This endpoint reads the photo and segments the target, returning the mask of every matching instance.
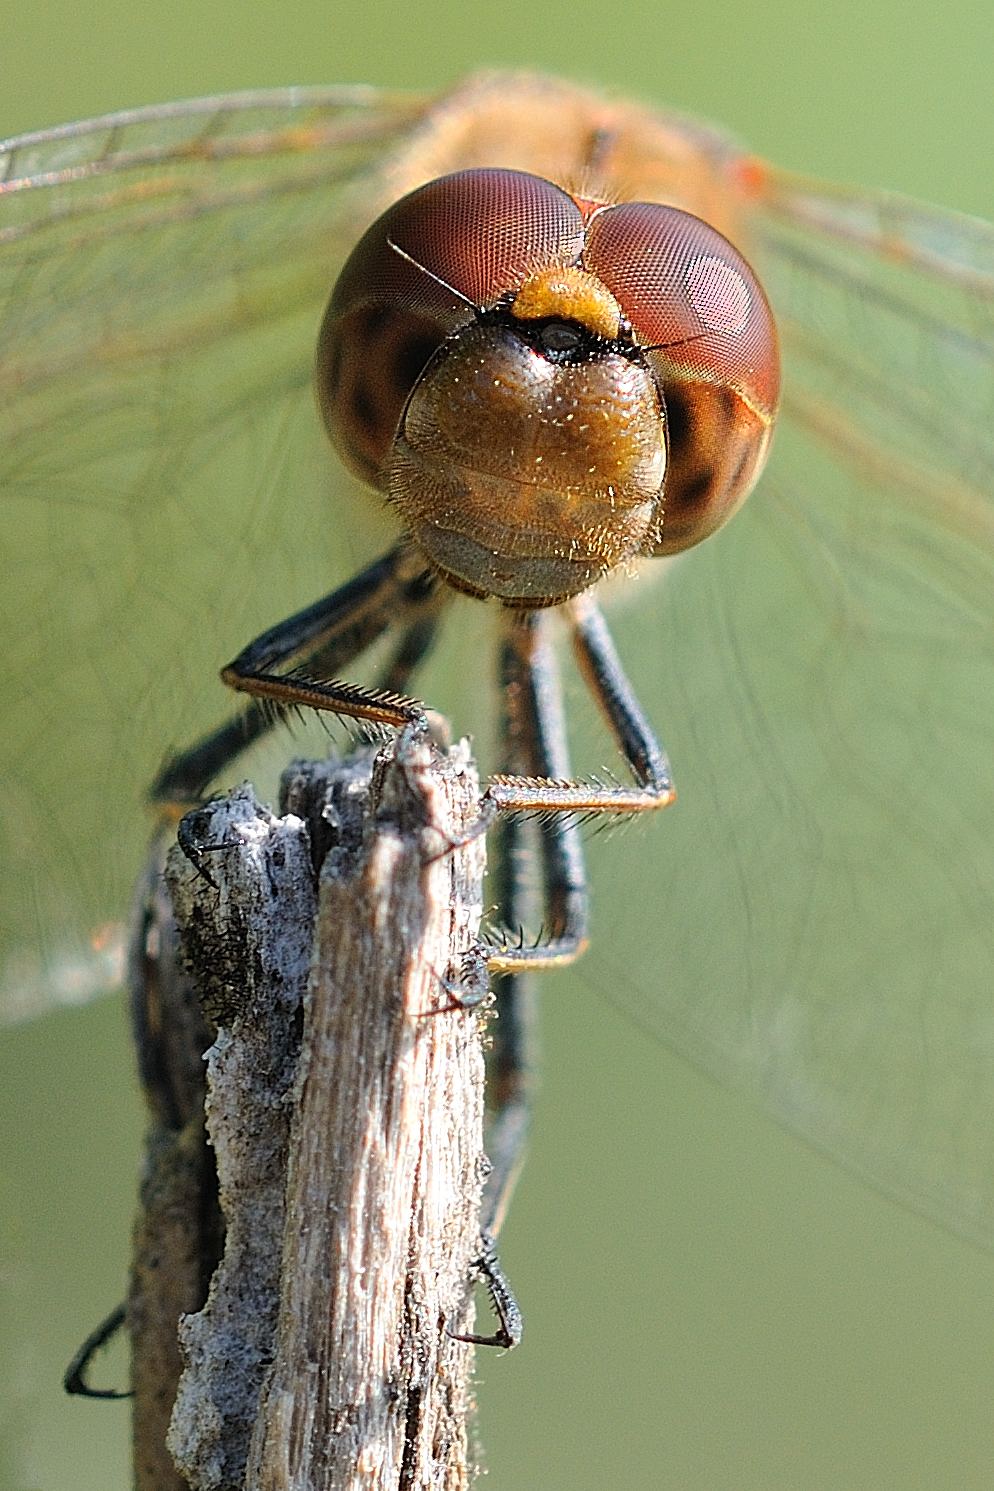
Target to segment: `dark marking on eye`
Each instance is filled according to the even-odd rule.
[[[391,375],[395,389],[405,395],[413,389],[438,345],[437,338],[411,334],[398,341],[392,359]]]
[[[360,337],[373,341],[379,337],[385,326],[388,326],[393,313],[391,308],[376,303],[365,308],[357,318],[357,332]]]
[[[686,441],[690,432],[689,425],[689,413],[687,401],[679,391],[667,389],[665,395],[666,421],[670,450],[679,450]]]
[[[352,391],[351,406],[352,413],[357,423],[368,432],[373,432],[377,428],[379,417],[375,399],[366,381],[359,378]]]
[[[681,483],[680,500],[682,506],[702,504],[712,493],[715,481],[715,470],[711,467],[701,467],[694,476],[690,477]]]

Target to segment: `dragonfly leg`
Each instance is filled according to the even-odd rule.
[[[495,1244],[524,1154],[534,1081],[535,999],[529,972],[577,957],[586,943],[587,903],[582,851],[575,823],[561,813],[537,825],[529,825],[522,815],[499,813],[494,827],[491,883],[505,928],[500,945],[484,949],[488,971],[493,972],[497,1015],[488,1066],[488,1099],[492,1111],[486,1138],[490,1169],[484,1192],[481,1246],[473,1271],[486,1285],[499,1325],[491,1335],[459,1335],[455,1338],[509,1349],[521,1339],[522,1315],[496,1255]],[[568,776],[566,735],[556,663],[540,612],[508,613],[499,655],[501,713],[500,756],[503,767],[535,779]],[[530,827],[538,834],[549,939],[530,947],[512,945],[516,930],[523,926],[530,910],[527,877]]]
[[[574,651],[582,673],[635,779],[632,786],[612,781],[574,779],[567,775],[560,778],[547,771],[533,775],[496,775],[488,785],[487,796],[498,812],[529,811],[552,815],[563,813],[583,816],[602,813],[623,815],[663,809],[675,799],[667,760],[623,670],[601,612],[592,599],[583,595],[569,604]],[[547,645],[535,642],[532,665],[537,693],[547,692],[552,675]],[[538,629],[546,614],[541,612],[517,619],[520,627],[526,620]],[[544,966],[548,960],[542,959],[534,966]]]
[[[578,821],[568,814],[553,812],[532,826],[519,812],[500,811],[494,833],[494,894],[505,929],[499,944],[487,949],[487,967],[493,976],[497,1010],[489,1072],[492,1115],[486,1142],[491,1165],[484,1196],[484,1231],[492,1239],[498,1235],[523,1157],[534,1082],[535,997],[529,973],[570,962],[581,954],[587,941],[587,893]],[[497,782],[562,782],[569,778],[568,747],[557,664],[548,633],[547,614],[542,612],[507,613],[499,660],[502,709],[500,754],[503,767],[518,775],[499,776]],[[545,938],[527,946],[522,931],[531,911],[527,889],[529,827],[537,838],[543,890]]]
[[[475,1344],[510,1349],[520,1343],[523,1327],[521,1311],[497,1256],[493,1235],[482,1232],[479,1255],[473,1261],[472,1270],[485,1285],[498,1321],[498,1330],[488,1334],[448,1332],[452,1339]]]
[[[531,945],[506,933],[502,945],[488,950],[487,966],[494,979],[498,1015],[490,1064],[492,1114],[487,1143],[491,1166],[484,1197],[484,1224],[494,1262],[492,1242],[502,1223],[523,1156],[533,1085],[534,997],[529,974],[575,961],[586,947],[588,918],[587,892],[580,834],[582,820],[590,813],[627,813],[660,810],[674,799],[667,760],[635,698],[598,607],[584,597],[571,606],[573,641],[580,667],[633,774],[634,785],[582,781],[572,778],[558,673],[545,612],[508,613],[501,653],[502,758],[510,772],[493,777],[486,794],[498,812],[495,836],[495,889],[506,928],[522,927],[528,912],[525,893],[527,813],[541,814],[538,830],[546,935]],[[491,1291],[495,1306],[504,1325],[497,1294]]]
[[[260,635],[222,671],[222,679],[236,690],[253,695],[249,706],[199,742],[168,761],[149,792],[153,802],[173,805],[200,801],[210,780],[292,708],[306,706],[348,717],[398,726],[425,720],[424,705],[398,690],[430,645],[443,596],[421,560],[404,546],[397,546],[332,593]],[[368,687],[337,681],[336,675],[389,630],[403,627],[407,630],[380,687]]]
[[[125,1323],[127,1307],[123,1302],[115,1308],[87,1337],[77,1351],[66,1369],[63,1379],[64,1390],[69,1394],[98,1399],[117,1400],[134,1396],[130,1390],[100,1389],[92,1388],[87,1380],[90,1365],[97,1352],[113,1338]]]

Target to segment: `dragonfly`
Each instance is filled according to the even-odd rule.
[[[772,309],[782,364],[781,411],[769,463],[743,510],[712,539],[598,586],[643,709],[664,735],[681,796],[663,818],[593,838],[596,978],[647,1027],[878,1187],[986,1247],[994,1240],[994,812],[989,746],[994,726],[994,228],[891,195],[833,187],[776,169],[709,125],[545,77],[481,75],[438,97],[339,87],[237,95],[135,111],[8,141],[0,174],[0,483],[5,517],[2,1005],[11,1016],[90,996],[114,981],[115,930],[144,853],[143,789],[174,750],[210,732],[225,708],[216,668],[250,636],[365,568],[392,543],[391,511],[330,455],[313,392],[315,345],[331,286],[361,236],[402,197],[454,172],[525,172],[587,200],[668,204],[705,221],[752,267]],[[485,662],[499,606],[464,597],[447,659],[424,677],[424,695],[485,741],[496,708]],[[568,700],[575,761],[615,770],[581,696]],[[622,886],[599,927],[595,901],[607,876]]]

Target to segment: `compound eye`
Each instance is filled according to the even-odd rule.
[[[534,271],[553,264],[572,264],[579,256],[584,238],[581,212],[569,195],[547,180],[518,171],[476,168],[439,178],[402,199],[379,220],[380,244],[386,239],[476,308],[485,308],[517,288]],[[366,269],[374,272],[380,257],[374,240],[373,255]],[[361,264],[366,237],[353,255]]]
[[[662,349],[675,372],[735,389],[770,414],[776,409],[779,389],[779,360],[775,325],[766,298],[748,263],[725,237],[700,219],[675,208],[651,203],[626,203],[597,212],[588,225],[584,264],[599,276],[616,297],[643,347]]]
[[[666,488],[664,522],[658,553],[675,552],[700,541],[720,526],[745,499],[765,460],[779,396],[779,355],[775,323],[764,293],[747,262],[726,238],[701,220],[674,207],[636,201],[596,211],[588,224],[583,263],[615,296],[655,374],[666,408],[670,457]]]
[[[577,262],[583,245],[583,218],[572,197],[547,180],[518,171],[478,168],[438,178],[399,200],[374,222],[349,256],[333,291],[318,343],[317,394],[326,426],[340,453],[360,476],[375,483],[388,452],[407,399],[430,357],[452,332],[473,319],[474,310],[485,309],[516,290],[538,269]]]

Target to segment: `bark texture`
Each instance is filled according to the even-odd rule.
[[[185,970],[217,1035],[207,1054],[207,1130],[215,1161],[225,1241],[202,1309],[181,1319],[179,1341],[183,1365],[167,1440],[183,1483],[201,1490],[465,1487],[471,1478],[467,1430],[472,1349],[448,1333],[470,1328],[471,1263],[478,1252],[484,1081],[481,1015],[452,1005],[451,987],[480,975],[474,952],[482,907],[483,838],[451,848],[478,812],[478,784],[464,747],[444,752],[402,736],[383,749],[363,749],[342,763],[298,764],[285,778],[280,817],[261,808],[248,787],[197,810],[182,829],[187,852],[171,851],[166,873]],[[170,1491],[178,1482],[139,1477],[141,1491]],[[158,1402],[168,1390],[158,1381],[144,1399]],[[136,1357],[136,1388],[145,1368]]]

